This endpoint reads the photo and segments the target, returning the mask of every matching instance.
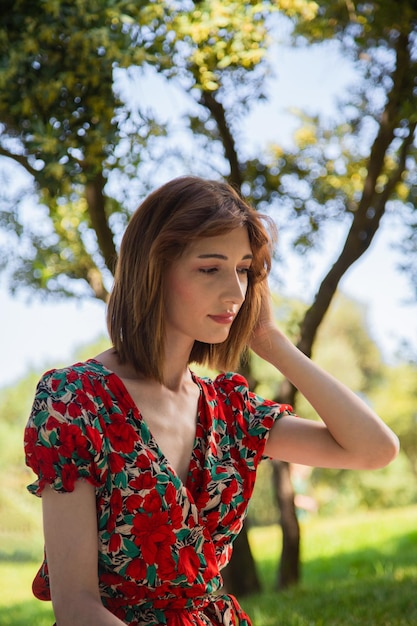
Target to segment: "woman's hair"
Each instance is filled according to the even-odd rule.
[[[259,316],[261,297],[261,284],[270,270],[273,238],[275,231],[272,221],[249,206],[229,184],[205,180],[195,177],[185,176],[170,181],[149,195],[132,216],[123,237],[116,269],[114,284],[108,305],[107,320],[109,333],[121,363],[129,363],[145,376],[163,382],[162,374],[164,355],[164,282],[167,269],[172,262],[180,257],[188,246],[197,239],[224,234],[238,227],[247,227],[253,259],[248,278],[248,287],[245,299],[225,341],[218,344],[211,344],[195,341],[190,357],[190,362],[195,362],[224,371],[236,369],[246,348]],[[269,225],[270,234],[266,231],[263,221]]]

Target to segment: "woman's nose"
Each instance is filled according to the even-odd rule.
[[[225,286],[223,293],[223,300],[226,302],[231,302],[235,304],[241,305],[245,299],[247,287],[247,278],[246,274],[241,275],[234,271],[228,278],[227,283]]]

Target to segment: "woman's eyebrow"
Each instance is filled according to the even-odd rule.
[[[202,259],[209,258],[214,258],[224,260],[228,260],[228,258],[226,255],[215,253],[205,253],[207,254],[202,254],[197,257]],[[251,260],[253,259],[253,255],[251,254],[247,254],[242,257],[242,260]]]

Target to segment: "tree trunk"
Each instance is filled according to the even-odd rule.
[[[282,549],[277,578],[277,589],[283,589],[295,584],[299,581],[300,575],[300,560],[299,556],[300,532],[294,501],[294,493],[290,473],[290,467],[288,463],[276,461],[273,461],[273,477],[276,497],[280,512],[280,522],[282,530]]]
[[[385,164],[387,153],[395,137],[395,130],[400,121],[401,98],[407,78],[407,70],[409,66],[409,41],[406,35],[400,34],[397,44],[397,64],[393,76],[393,85],[380,120],[379,130],[373,144],[368,161],[368,169],[361,198],[353,215],[352,223],[343,248],[338,258],[323,280],[312,305],[307,311],[300,327],[300,337],[296,346],[310,358],[319,326],[327,312],[341,279],[349,268],[360,258],[369,247],[384,215],[387,202],[401,178],[405,168],[406,157],[413,143],[416,123],[409,124],[409,134],[404,139],[398,151],[397,167],[392,169],[382,190],[377,189],[377,180],[385,171]],[[283,552],[278,573],[279,588],[286,587],[297,582],[299,575],[299,535],[295,510],[289,501],[294,499],[288,468],[284,469],[284,464],[275,464],[274,469],[274,479],[277,501],[286,509],[280,513],[283,533]],[[297,390],[285,379],[279,391],[277,401],[294,406]]]
[[[289,587],[298,583],[300,576],[300,530],[294,502],[294,491],[291,479],[290,471],[290,467],[289,463],[275,461],[273,464],[273,486],[276,499],[280,512],[280,523],[282,531],[282,547],[281,556],[277,573],[276,581],[278,589],[284,589]],[[290,384],[288,380],[284,380],[280,386],[279,395],[276,399],[277,402],[294,405],[296,392],[294,386]]]
[[[234,543],[234,548],[231,560],[228,566],[222,572],[225,587],[228,592],[237,595],[241,597],[260,590],[260,582],[257,574],[256,565],[250,548],[245,524],[241,532]],[[251,372],[251,363],[250,354],[248,354],[247,360],[241,364],[239,371],[246,379],[250,388],[254,387],[255,381]]]
[[[260,590],[260,584],[255,564],[249,544],[246,526],[245,524],[242,530],[237,537],[234,543],[234,549],[231,561],[228,565],[222,572],[225,590],[229,593],[241,597],[261,591]]]

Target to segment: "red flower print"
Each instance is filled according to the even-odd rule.
[[[112,416],[112,422],[108,427],[107,432],[110,443],[115,451],[116,451],[128,454],[132,452],[135,444],[138,439],[138,435],[137,434],[131,425],[127,424],[125,418],[122,416]]]
[[[200,509],[205,507],[208,503],[210,499],[210,494],[207,489],[205,489],[201,491],[201,492],[198,496],[198,505]]]
[[[77,418],[81,416],[83,411],[83,408],[85,408],[82,404],[82,403],[78,401],[79,402],[73,402],[67,405],[67,413],[72,419]]]
[[[148,469],[150,466],[151,462],[148,455],[144,453],[138,455],[136,461],[135,465],[140,468],[143,469]]]
[[[220,518],[220,514],[218,510],[214,510],[209,512],[206,517],[207,523],[207,527],[211,534],[216,533]]]
[[[75,482],[78,480],[79,476],[78,468],[73,462],[63,465],[61,474],[62,484],[65,491],[72,492],[74,489]]]
[[[144,560],[139,558],[135,558],[131,560],[126,569],[126,572],[129,577],[136,580],[142,580],[146,578],[147,566]]]
[[[235,493],[237,492],[238,486],[237,479],[233,478],[228,486],[223,490],[221,495],[221,499],[224,504],[230,504],[232,500]]]
[[[86,427],[86,434],[93,447],[93,449],[97,452],[101,450],[102,444],[102,438],[100,433],[97,429],[92,427],[88,424]]]
[[[250,498],[251,497],[255,482],[255,476],[254,472],[250,472],[252,473],[248,473],[247,479],[244,483],[242,495],[244,500],[247,502]]]
[[[177,497],[177,490],[173,483],[168,483],[165,493],[165,501],[170,504],[172,503],[176,503]]]
[[[125,459],[118,454],[111,451],[108,455],[108,461],[111,473],[114,474],[120,473],[125,467]]]
[[[234,509],[230,510],[221,520],[222,526],[228,528],[229,532],[232,531],[236,534],[240,529],[243,523],[240,516],[239,506]]]
[[[170,511],[170,517],[173,528],[178,529],[182,527],[183,523],[183,514],[182,507],[176,504],[171,506]]]
[[[129,481],[129,486],[133,489],[138,491],[149,490],[154,489],[158,480],[148,472],[147,473],[143,473]]]
[[[117,553],[120,549],[122,541],[121,542],[121,537],[118,533],[113,533],[110,538],[109,543],[109,551],[113,553]]]
[[[85,388],[81,388],[76,390],[75,395],[75,400],[73,404],[81,408],[85,412],[94,414],[97,413],[97,406],[93,400],[89,396],[86,392]]]
[[[168,519],[168,513],[165,511],[159,511],[150,515],[146,514],[138,514],[134,517],[132,533],[136,536],[142,552],[142,556],[149,565],[155,563],[158,550],[165,546],[175,543],[176,538]]]
[[[52,410],[56,413],[60,415],[65,415],[67,412],[67,406],[64,402],[58,401],[54,402],[52,402]]]
[[[48,448],[40,446],[36,446],[34,450],[34,459],[32,465],[32,467],[37,474],[42,478],[44,482],[52,483],[56,476],[56,471],[54,466],[58,463],[58,451],[54,448]]]
[[[219,569],[217,564],[215,552],[213,544],[210,540],[203,543],[203,553],[205,561],[204,574],[206,580],[209,580],[219,574]]]
[[[71,458],[74,454],[80,458],[86,460],[92,457],[88,451],[88,442],[85,436],[79,427],[73,424],[67,424],[63,423],[60,428],[59,433],[60,442],[59,451],[60,455],[66,458]]]
[[[132,496],[128,496],[125,502],[126,509],[131,513],[138,510],[142,505],[143,501],[143,497],[139,495],[130,495]]]
[[[200,566],[200,561],[195,548],[192,546],[185,546],[179,549],[178,573],[185,575],[189,583],[193,583],[197,576]]]
[[[211,400],[215,400],[217,395],[215,387],[212,385],[206,385],[205,388],[205,398],[210,401]]]
[[[160,495],[154,490],[145,496],[143,506],[146,511],[153,512],[158,512],[161,508],[162,503]]]
[[[101,579],[104,583],[108,585],[115,586],[115,587],[119,584],[123,582],[123,578],[118,574],[109,572],[106,572],[101,575]]]
[[[26,428],[24,434],[24,440],[25,446],[27,449],[27,453],[28,453],[32,454],[33,448],[36,444],[38,440],[38,434],[36,429],[34,428]]]
[[[118,515],[122,510],[122,498],[121,491],[118,489],[114,489],[110,497],[110,506],[113,514]]]
[[[243,397],[241,393],[235,391],[231,391],[228,397],[230,401],[231,406],[235,409],[240,408],[242,408],[243,402]]]
[[[62,422],[57,419],[57,418],[53,416],[49,416],[47,420],[45,426],[48,431],[51,431],[61,426]]]
[[[78,380],[81,378],[82,381],[85,377],[83,376],[80,377],[79,375],[76,371],[71,369],[67,369],[66,372],[66,380],[68,383],[72,383]]]
[[[59,388],[62,383],[62,380],[59,378],[52,378],[51,381],[51,385],[52,391],[56,392]]]
[[[222,375],[213,383],[197,380],[202,389],[196,437],[186,490],[161,460],[156,446],[144,425],[132,418],[133,407],[121,382],[97,361],[93,360],[67,369],[48,373],[39,383],[37,395],[25,434],[26,459],[40,479],[28,487],[32,493],[39,494],[46,483],[53,483],[56,490],[71,490],[79,477],[95,485],[97,516],[100,531],[99,582],[104,606],[124,623],[134,626],[166,623],[174,626],[211,621],[220,624],[250,623],[237,604],[214,594],[205,600],[207,593],[215,592],[221,584],[220,570],[230,559],[233,539],[241,528],[267,432],[279,407],[251,395],[243,378],[230,374]],[[49,597],[49,578],[45,564],[36,578],[34,587]]]
[[[171,545],[160,545],[156,557],[156,563],[157,567],[158,575],[161,580],[173,580],[176,576],[176,563],[172,555],[171,549]]]
[[[111,495],[109,503],[110,512],[110,516],[108,522],[108,530],[111,531],[115,529],[116,523],[117,518],[120,514],[122,510],[122,498],[121,493],[119,489],[114,489]]]

